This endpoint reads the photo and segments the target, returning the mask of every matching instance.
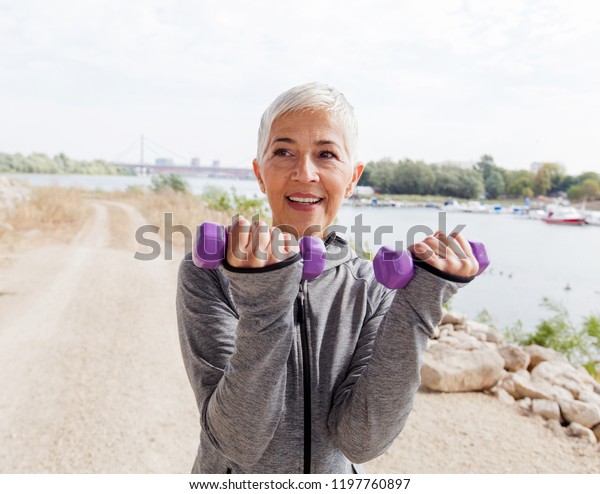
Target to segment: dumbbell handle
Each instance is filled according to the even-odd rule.
[[[195,241],[192,251],[192,258],[195,265],[200,268],[207,269],[216,269],[224,261],[226,254],[226,234],[224,226],[216,223],[206,222],[197,226]],[[302,237],[299,242],[300,254],[303,260],[303,280],[312,280],[321,274],[325,265],[325,247],[323,242],[320,238],[309,236],[311,237]]]
[[[414,265],[413,256],[407,251],[395,251],[385,246],[380,248],[373,261],[373,266],[376,278],[379,282],[388,288],[393,289],[401,289],[408,285],[414,274]],[[479,266],[476,276],[480,275],[490,264],[486,249],[483,243],[474,241],[469,241],[474,256],[478,262]]]

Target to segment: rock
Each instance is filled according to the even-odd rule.
[[[521,399],[516,402],[518,406],[520,411],[526,414],[530,414],[532,405],[532,401],[531,399],[526,397]]]
[[[503,403],[508,404],[506,405],[511,405],[515,403],[515,401],[514,397],[505,390],[506,389],[500,388],[496,391],[496,395],[499,400]]]
[[[441,343],[426,350],[424,357],[424,364],[421,371],[422,385],[432,390],[448,392],[471,391],[478,391],[492,387],[499,381],[503,368],[503,361],[499,354],[486,348],[475,348],[471,349],[459,348]]]
[[[533,413],[541,416],[546,419],[559,420],[560,422],[561,416],[560,408],[557,402],[551,400],[539,399],[532,399],[532,409]]]
[[[466,319],[466,315],[459,313],[448,312],[444,312],[442,319],[440,324],[450,324],[454,325],[458,324],[462,324],[464,323]]]
[[[600,423],[600,408],[588,403],[583,402],[576,400],[559,400],[560,409],[563,416],[568,422],[575,422],[586,427],[591,428]]]
[[[501,380],[499,384],[501,387],[503,389],[510,395],[515,399],[520,396],[518,394],[516,390],[515,385],[513,378],[513,374],[509,374],[511,375],[506,376]]]
[[[543,380],[557,386],[559,386],[567,390],[577,399],[580,393],[587,390],[593,392],[593,387],[572,365],[567,362],[559,361],[544,361],[539,364],[532,370],[531,375],[534,380]]]
[[[561,435],[565,432],[559,420],[549,419],[545,422],[545,426],[557,435]]]
[[[551,400],[556,398],[569,399],[572,395],[565,395],[565,391],[561,388],[557,388],[546,382],[542,381],[533,381],[519,374],[515,373],[512,377],[516,394],[515,398],[520,399],[518,398],[528,397],[534,399],[542,399]]]
[[[593,392],[600,395],[600,382],[596,381],[583,366],[576,369],[577,376],[580,377],[585,384],[589,384],[591,387]]]
[[[588,428],[581,425],[577,423],[571,423],[566,429],[566,433],[570,436],[582,438],[586,440],[592,444],[596,444],[597,440],[595,434]]]
[[[527,369],[530,362],[530,355],[517,345],[513,344],[504,344],[498,350],[505,362],[504,368],[511,372],[515,372],[520,369]]]
[[[502,335],[497,331],[488,325],[480,322],[468,320],[466,323],[466,328],[467,332],[473,335],[482,341],[486,341],[496,343],[501,343],[503,339]]]
[[[561,354],[553,349],[547,348],[535,344],[524,347],[524,349],[530,356],[530,363],[528,368],[530,371],[536,367],[539,363],[546,361],[554,361],[556,360],[566,362],[568,363],[567,359]]]
[[[580,392],[577,398],[580,401],[594,405],[599,408],[600,408],[600,395],[597,394],[592,391],[586,389]]]
[[[434,338],[440,338],[442,334],[447,335],[451,332],[453,332],[454,328],[452,324],[441,324],[434,328]]]
[[[594,426],[592,430],[598,442],[600,442],[600,424],[599,424],[595,426]]]

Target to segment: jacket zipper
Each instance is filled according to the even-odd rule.
[[[298,298],[299,304],[299,313],[300,331],[302,351],[303,372],[304,416],[304,474],[310,474],[311,466],[311,435],[312,431],[311,408],[311,385],[310,362],[308,336],[308,332],[306,324],[306,314],[304,301],[305,297],[305,287],[300,283]]]

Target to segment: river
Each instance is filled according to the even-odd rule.
[[[449,231],[457,225],[464,225],[464,235],[485,242],[492,263],[486,272],[459,292],[452,301],[452,307],[473,317],[486,308],[495,324],[501,328],[521,321],[526,332],[533,331],[540,319],[548,317],[551,313],[539,306],[544,296],[561,303],[567,308],[573,322],[580,323],[583,317],[600,311],[600,226],[560,226],[510,215],[494,215],[451,212],[445,217]],[[357,216],[361,215],[362,224],[371,228],[371,233],[365,235],[363,240],[376,251],[373,232],[384,225],[394,231],[383,235],[382,243],[392,245],[397,241],[407,242],[407,234],[413,226],[423,225],[435,231],[440,220],[439,212],[434,209],[381,207],[342,206],[336,222],[349,227],[355,224]],[[150,176],[118,176],[10,174],[10,178],[22,180],[33,186],[52,185],[111,191],[126,190],[130,185],[150,185]],[[200,193],[208,185],[229,189],[233,186],[239,194],[261,194],[255,181],[210,178],[186,177],[194,193]]]

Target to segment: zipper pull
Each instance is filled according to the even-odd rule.
[[[298,297],[297,295],[298,307],[298,313],[297,318],[299,323],[302,324],[304,323],[304,313],[303,292],[303,287],[302,283],[300,283]]]

